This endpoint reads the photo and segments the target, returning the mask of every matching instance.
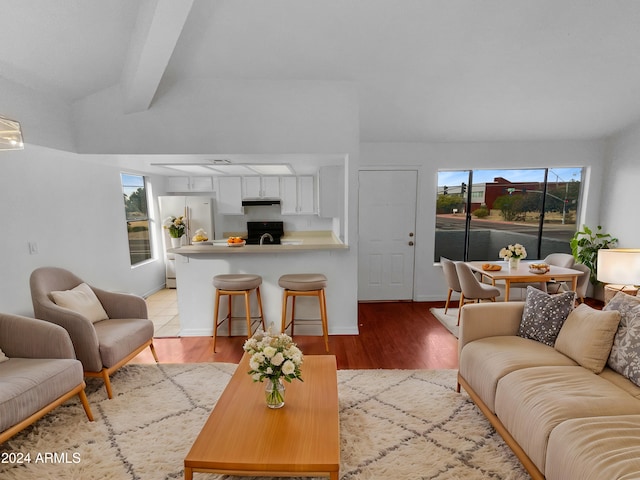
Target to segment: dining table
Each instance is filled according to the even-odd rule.
[[[540,264],[542,261],[535,261],[527,262],[521,261],[516,269],[510,268],[508,262],[502,261],[472,261],[467,263],[472,270],[479,273],[484,277],[490,280],[491,284],[495,286],[498,281],[504,282],[505,288],[504,301],[509,301],[511,285],[513,283],[544,283],[553,281],[560,282],[562,281],[571,282],[571,289],[576,292],[578,277],[584,274],[582,271],[550,265],[548,271],[542,273],[531,271],[529,267],[532,264]],[[486,270],[486,264],[501,266],[501,270]]]

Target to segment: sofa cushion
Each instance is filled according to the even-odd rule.
[[[9,360],[9,359],[0,348],[0,363],[4,362],[5,361]]]
[[[64,291],[52,291],[51,296],[54,302],[60,306],[74,311],[80,314],[92,322],[103,320],[108,318],[107,314],[99,300],[91,288],[86,283],[82,283],[72,289]]]
[[[619,388],[620,388],[629,394],[640,400],[640,387],[622,375],[605,366],[604,370],[598,375],[602,378],[612,383]]]
[[[624,415],[573,419],[565,421],[553,429],[550,436],[545,471],[547,480],[591,480],[614,479],[637,479],[640,471],[640,415]]]
[[[496,336],[476,340],[464,346],[460,354],[459,369],[460,374],[480,397],[491,411],[495,413],[495,395],[498,382],[501,378],[509,373],[519,369],[544,365],[577,366],[576,362],[547,345],[536,341],[515,336]]]
[[[95,330],[98,337],[100,355],[104,366],[108,368],[113,366],[144,343],[152,339],[154,332],[154,327],[152,322],[147,319],[109,319],[94,323]]]
[[[0,432],[22,421],[79,385],[83,382],[83,373],[82,364],[76,359],[43,359],[13,358],[8,361],[0,364]]]
[[[638,385],[640,385],[640,298],[631,296],[619,291],[606,305],[602,310],[609,311],[615,310],[620,312],[620,323],[614,338],[613,344],[608,361],[608,365],[615,371],[625,376]]]
[[[614,337],[620,321],[620,314],[616,311],[607,311],[597,310],[585,304],[581,304],[569,314],[558,335],[555,345],[555,349],[571,358],[582,366],[596,373],[600,373],[604,368],[610,353]]]
[[[518,335],[524,338],[532,339],[553,347],[557,336],[564,322],[569,314],[572,310],[575,302],[575,292],[567,292],[557,295],[550,295],[531,286],[527,286],[527,291],[524,310],[522,320],[519,328]]]
[[[572,367],[537,367],[518,370],[503,377],[498,383],[495,402],[496,415],[515,440],[521,446],[538,469],[545,474],[546,456],[549,437],[553,429],[567,419],[613,415],[640,414],[640,404],[638,400],[613,384],[584,368],[579,366]]]

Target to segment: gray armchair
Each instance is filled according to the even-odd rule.
[[[135,295],[111,292],[90,286],[105,310],[108,318],[94,323],[82,315],[70,309],[59,306],[52,299],[51,292],[72,290],[84,281],[67,270],[54,267],[43,267],[35,270],[32,274],[30,280],[31,293],[34,313],[37,318],[57,324],[65,328],[71,337],[77,358],[82,362],[85,376],[99,377],[103,378],[109,399],[113,396],[110,380],[110,375],[146,348],[150,348],[156,363],[158,360],[153,343],[154,326],[148,318],[146,303],[144,299]]]
[[[0,349],[9,359],[0,363],[0,444],[36,421],[71,397],[78,395],[89,421],[93,421],[92,413],[85,393],[82,364],[76,359],[72,343],[68,334],[63,328],[43,321],[16,315],[0,314]]]

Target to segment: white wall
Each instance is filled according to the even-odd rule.
[[[84,156],[27,144],[22,151],[1,152],[0,198],[4,234],[0,236],[0,251],[4,253],[3,266],[4,273],[0,278],[0,312],[33,316],[29,286],[29,276],[34,269],[41,266],[58,266],[72,271],[86,281],[102,288],[144,295],[164,286],[164,264],[157,260],[134,268],[130,266],[124,207],[119,168],[95,164]],[[28,242],[37,243],[38,254],[29,254]]]
[[[0,115],[19,121],[22,129],[24,142],[33,145],[40,145],[58,149],[71,151],[75,150],[75,144],[71,127],[72,111],[71,107],[62,101],[54,98],[47,98],[34,91],[0,77],[0,102],[1,108]]]
[[[600,215],[602,228],[620,240],[617,246],[625,248],[640,248],[640,222],[638,222],[638,203],[640,183],[640,121],[610,139],[608,143],[606,168],[603,185],[602,202]]]
[[[434,265],[435,206],[438,170],[447,169],[491,168],[528,168],[544,166],[569,167],[574,166],[587,167],[588,171],[585,182],[589,197],[583,202],[583,216],[579,222],[595,226],[599,218],[599,207],[601,200],[601,183],[603,175],[604,141],[590,141],[540,142],[430,143],[363,143],[360,150],[360,169],[371,168],[412,168],[418,170],[418,180],[415,263],[414,300],[421,301],[444,300],[446,296],[441,268]]]
[[[149,111],[124,115],[119,87],[99,92],[74,104],[71,125],[65,110],[58,140],[55,128],[30,122],[25,129],[26,149],[20,152],[2,152],[0,185],[3,209],[16,222],[9,235],[3,236],[0,245],[9,258],[0,294],[0,312],[32,314],[27,277],[39,265],[59,265],[104,288],[143,294],[164,282],[164,268],[161,262],[130,270],[119,174],[123,170],[135,172],[140,168],[134,157],[127,157],[129,164],[123,165],[123,156],[114,155],[112,164],[104,165],[104,155],[97,161],[97,154],[245,154],[249,153],[304,154],[341,154],[348,159],[348,168],[358,168],[359,128],[357,91],[349,82],[263,81],[229,81],[205,79],[192,79],[179,84],[162,84]],[[357,249],[354,245],[340,260],[341,276],[335,284],[349,301],[342,307],[351,327],[357,328]],[[12,112],[17,120],[43,117],[49,119],[55,108],[42,109],[37,102],[27,102],[28,95],[16,95]],[[348,215],[355,219],[357,170],[347,171]],[[76,143],[78,154],[36,147],[29,144],[29,136],[55,148],[75,150],[69,144]],[[355,222],[346,223],[345,238],[355,238]],[[39,254],[29,255],[27,241],[38,242]],[[156,182],[155,195],[164,194],[164,187]]]

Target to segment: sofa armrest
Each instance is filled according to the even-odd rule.
[[[103,306],[109,318],[119,319],[126,318],[137,318],[148,319],[147,305],[145,299],[139,296],[132,294],[108,291],[100,289],[95,287],[91,287]]]
[[[0,349],[10,358],[72,359],[76,358],[72,342],[66,330],[58,325],[44,321],[17,315],[0,314]]]
[[[478,339],[495,336],[506,336],[517,335],[522,317],[525,302],[494,302],[490,303],[467,304],[463,307],[461,313],[461,320],[458,347],[459,353],[466,344]]]

